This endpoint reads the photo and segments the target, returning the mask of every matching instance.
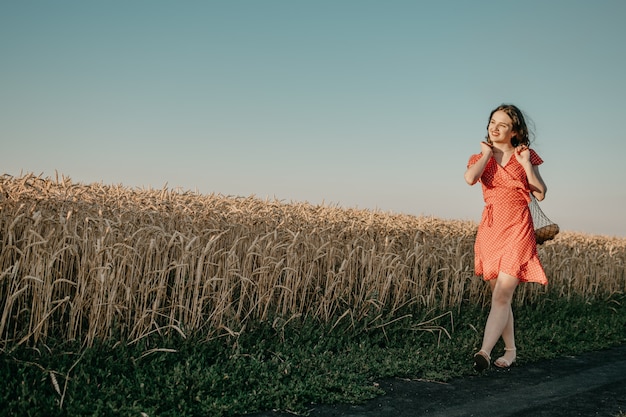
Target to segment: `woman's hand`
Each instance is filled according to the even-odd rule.
[[[485,141],[483,141],[480,143],[481,147],[481,152],[483,156],[487,156],[490,157],[493,153],[493,146]]]
[[[515,156],[520,164],[524,165],[530,163],[530,151],[527,145],[521,145],[515,148]]]
[[[477,162],[472,165],[468,167],[465,173],[465,178],[466,182],[470,185],[474,185],[480,178],[493,153],[492,146],[486,142],[482,141],[481,144],[481,152],[482,156]]]
[[[530,149],[526,145],[521,145],[516,148],[514,154],[520,164],[524,167],[529,184],[530,190],[537,200],[540,201],[544,200],[547,187],[540,174],[538,166],[533,166],[530,160]]]

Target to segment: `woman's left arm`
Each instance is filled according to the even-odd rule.
[[[519,162],[525,170],[531,192],[538,201],[542,201],[545,197],[547,187],[540,174],[538,166],[532,164],[530,160],[530,150],[526,147],[521,147],[514,153]]]

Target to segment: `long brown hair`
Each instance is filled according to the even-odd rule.
[[[490,114],[487,126],[487,131],[489,128],[489,123],[494,113],[498,111],[503,111],[512,119],[512,131],[517,134],[512,138],[511,143],[514,148],[520,145],[530,146],[532,133],[528,127],[523,113],[517,106],[510,104],[502,104],[492,111]],[[486,139],[489,143],[489,134],[487,134]]]

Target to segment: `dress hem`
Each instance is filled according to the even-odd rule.
[[[534,283],[543,285],[547,285],[549,281],[545,280],[539,281],[540,280],[535,280],[521,279],[511,274],[509,274],[503,271],[500,271],[505,273],[518,279],[518,284],[523,283]],[[475,276],[480,277],[481,277],[483,281],[488,282],[486,281],[491,281],[497,279],[497,275],[491,278],[487,278],[481,273],[475,273]]]

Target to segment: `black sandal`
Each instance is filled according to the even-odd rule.
[[[483,371],[489,368],[490,366],[491,358],[485,351],[481,350],[475,354],[474,357],[474,369],[479,372]]]

